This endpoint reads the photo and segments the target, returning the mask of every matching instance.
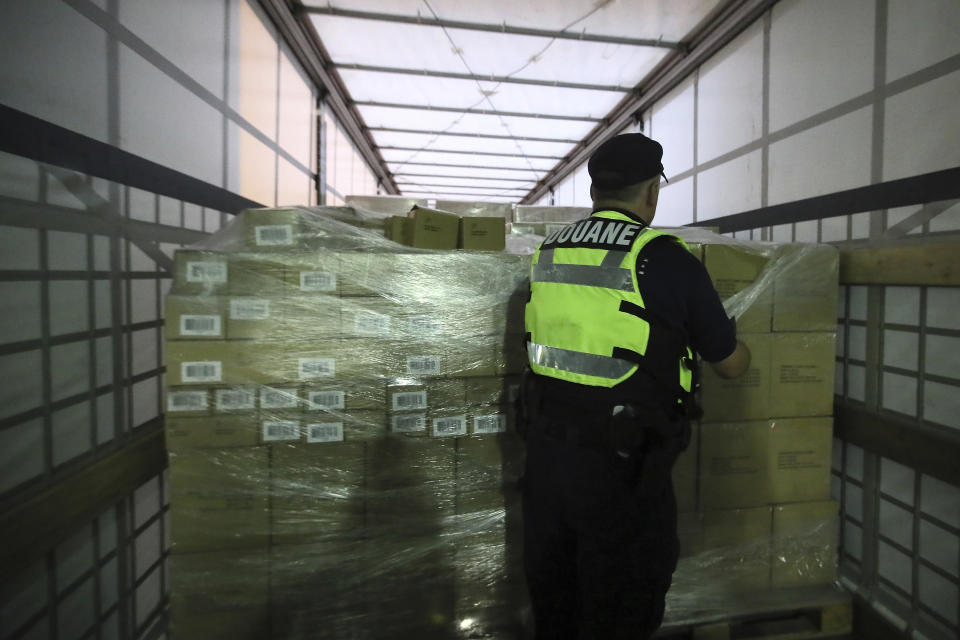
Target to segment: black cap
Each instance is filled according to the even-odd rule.
[[[595,186],[601,189],[618,189],[642,182],[660,174],[666,179],[661,161],[663,152],[662,146],[657,142],[640,133],[630,133],[616,136],[606,141],[598,147],[588,161],[588,171]]]

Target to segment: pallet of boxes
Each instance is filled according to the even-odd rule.
[[[850,600],[832,586],[836,579],[838,520],[838,503],[831,499],[831,460],[838,256],[830,246],[738,242],[700,231],[680,230],[688,236],[737,325],[738,337],[751,349],[751,367],[741,377],[729,380],[718,377],[707,364],[702,367],[701,402],[704,414],[687,451],[680,457],[674,470],[682,556],[669,596],[665,628],[704,625],[705,637],[739,637],[738,633],[770,634],[789,631],[796,638],[814,638],[850,632]],[[745,628],[751,620],[759,617],[767,627],[760,631]],[[796,627],[798,611],[808,619],[806,628]],[[784,628],[776,627],[780,615]]]
[[[522,330],[522,298],[530,258],[495,251],[459,250],[465,231],[459,217],[432,211],[413,212],[409,248],[384,237],[389,221],[374,222],[349,208],[247,210],[202,246],[176,252],[174,285],[166,301],[166,437],[170,460],[171,509],[171,629],[178,639],[351,638],[439,638],[514,629],[525,592],[519,567],[519,539],[515,484],[523,459],[509,405],[523,361],[516,356]],[[503,218],[499,241],[486,226],[480,243],[503,245]]]

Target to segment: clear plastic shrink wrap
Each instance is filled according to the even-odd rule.
[[[499,252],[418,250],[385,239],[382,216],[347,207],[248,210],[202,245],[176,252],[174,285],[166,302],[166,433],[171,473],[171,624],[176,638],[522,638],[527,608],[521,565],[521,526],[517,485],[524,459],[512,408],[525,358],[521,345],[530,256]],[[709,268],[713,251],[717,285],[726,294],[755,360],[742,385],[711,390],[719,381],[704,374],[705,419],[675,470],[684,554],[668,602],[668,620],[682,621],[722,612],[760,592],[768,595],[833,582],[836,505],[829,501],[830,420],[836,290],[836,253],[819,247],[745,245],[708,233],[683,229]],[[783,403],[793,384],[810,397]],[[729,275],[719,269],[727,252],[734,267]]]

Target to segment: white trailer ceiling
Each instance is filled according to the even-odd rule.
[[[519,201],[610,114],[624,98],[643,90],[642,81],[670,54],[683,47],[694,31],[730,0],[486,0],[294,0],[295,9],[306,13],[356,109],[402,193],[428,197],[456,194],[476,196],[489,201]]]

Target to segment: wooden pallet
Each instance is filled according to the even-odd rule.
[[[697,622],[687,625],[677,625],[663,629],[654,637],[664,640],[679,640],[683,638],[693,640],[820,640],[845,637],[852,632],[852,602],[847,595],[835,598],[831,601],[788,609],[782,608],[731,615],[725,619]]]

